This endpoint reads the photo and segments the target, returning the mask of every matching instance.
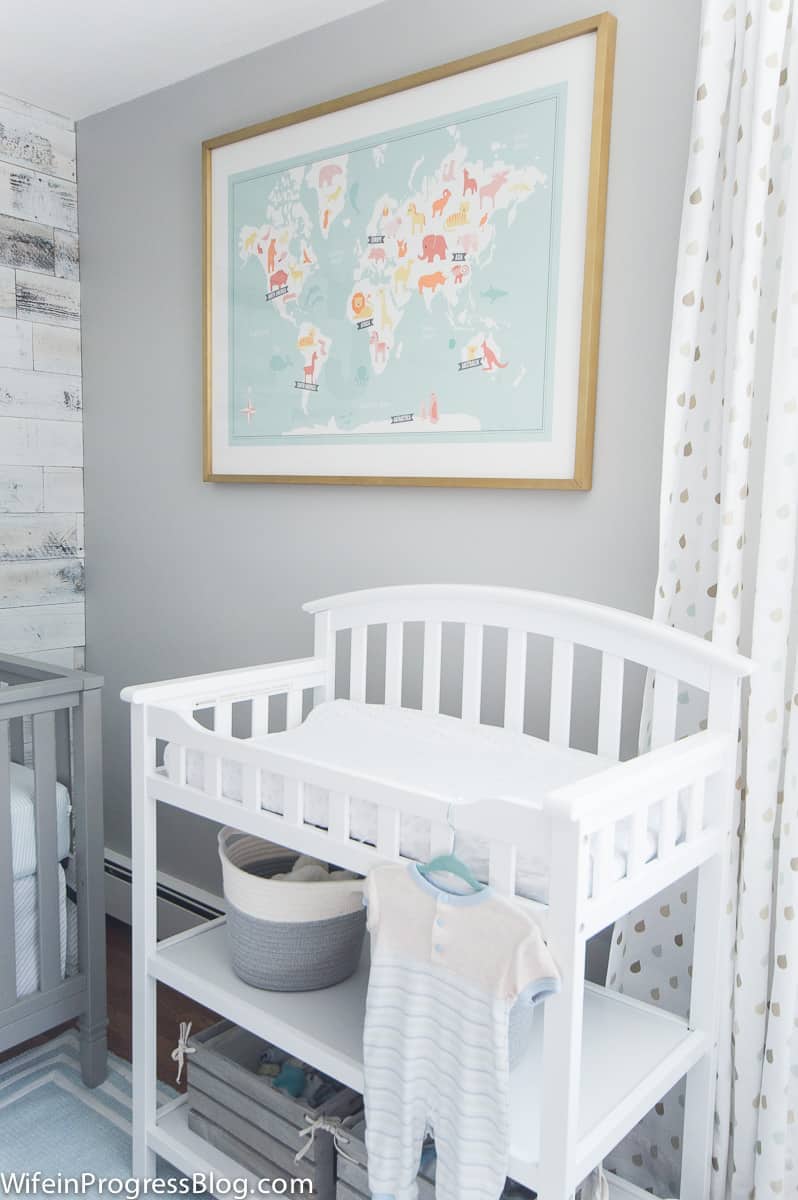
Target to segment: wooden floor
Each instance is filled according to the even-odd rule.
[[[131,1034],[131,931],[128,925],[107,917],[106,940],[107,950],[108,1000],[108,1049],[127,1061],[132,1061]],[[158,1027],[157,1050],[158,1077],[175,1087],[176,1065],[171,1058],[171,1053],[177,1044],[180,1022],[192,1022],[192,1032],[196,1033],[219,1020],[218,1016],[169,988],[159,983],[157,1021]],[[22,1050],[44,1042],[70,1026],[64,1025],[0,1055],[0,1062],[19,1054]]]

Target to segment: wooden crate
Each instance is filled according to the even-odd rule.
[[[188,1078],[189,1127],[261,1178],[271,1177],[311,1179],[316,1200],[335,1200],[335,1153],[331,1135],[318,1130],[312,1145],[298,1165],[295,1161],[295,1154],[306,1145],[308,1139],[299,1135],[309,1126],[305,1115],[345,1117],[360,1108],[360,1095],[344,1087],[315,1109],[272,1086],[268,1078],[257,1074],[258,1060],[268,1043],[229,1022],[222,1022],[190,1039],[196,1052],[189,1057]]]

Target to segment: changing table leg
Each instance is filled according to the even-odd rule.
[[[692,985],[689,1023],[692,1028],[707,1031],[711,1048],[687,1074],[685,1099],[680,1196],[688,1200],[709,1195],[713,1138],[719,1017],[718,1000],[722,992],[719,987],[722,957],[728,952],[718,931],[724,927],[718,911],[726,896],[726,846],[724,842],[724,852],[704,862],[698,872]]]
[[[101,738],[101,691],[85,690],[74,716],[74,777],[73,786],[75,803],[76,875],[80,969],[86,980],[86,1005],[79,1022],[82,1081],[89,1087],[96,1087],[105,1080],[107,1073],[107,1028],[104,857]]]
[[[147,795],[146,779],[154,759],[155,745],[146,732],[146,707],[135,704],[131,705],[132,788],[132,989],[133,1031],[132,1048],[133,1067],[132,1176],[142,1179],[155,1177],[156,1154],[148,1148],[148,1130],[155,1125],[157,1104],[156,1038],[156,981],[148,972],[148,960],[157,947],[157,927],[156,802]]]
[[[540,1134],[541,1200],[571,1200],[579,1180],[572,1179],[575,1163],[582,1043],[585,941],[579,930],[579,916],[587,866],[587,846],[581,842],[577,824],[558,814],[553,814],[550,877],[548,940],[561,974],[561,991],[546,1001],[544,1016],[543,1071],[544,1095]]]

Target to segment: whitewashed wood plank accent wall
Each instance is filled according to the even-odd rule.
[[[82,666],[84,640],[84,567],[79,255],[78,251],[75,133],[73,122],[0,94],[0,652],[27,654],[64,665]]]

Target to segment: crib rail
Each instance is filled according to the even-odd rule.
[[[100,871],[100,896],[103,853],[101,791],[98,776],[99,754],[99,677],[83,672],[51,668],[16,657],[0,655],[0,914],[0,1049],[47,1027],[45,1014],[52,1013],[52,1024],[86,1011],[85,993],[88,986],[86,964],[90,938],[101,938],[94,884],[94,907],[89,900],[89,871]],[[36,905],[39,990],[21,998],[17,995],[15,920],[14,840],[12,836],[11,775],[14,764],[28,765],[33,769],[34,832],[36,863]],[[63,783],[70,791],[74,839],[70,852],[75,854],[81,968],[78,976],[62,981],[56,797],[56,783]],[[96,1005],[93,1012],[104,1011],[104,970],[91,980]]]
[[[148,796],[366,874],[378,862],[401,860],[402,819],[409,816],[424,822],[429,832],[429,854],[449,851],[457,834],[478,836],[487,845],[489,882],[499,893],[519,897],[518,864],[526,846],[544,848],[552,877],[573,872],[576,882],[567,899],[586,938],[716,853],[728,827],[728,816],[712,784],[727,767],[733,747],[731,735],[702,732],[552,792],[538,807],[496,797],[462,805],[434,791],[396,786],[355,771],[338,770],[251,742],[252,733],[231,737],[231,699],[218,702],[207,700],[143,706],[145,784]],[[298,724],[303,686],[317,678],[312,671],[292,683],[270,684],[270,699],[283,689],[283,723]],[[373,836],[367,841],[353,839],[351,814],[355,803],[367,804],[373,812]],[[325,823],[306,820],[307,789],[319,789],[329,797]],[[264,775],[282,780],[282,811],[273,811],[262,791]],[[236,798],[226,793],[224,779],[232,766],[240,772],[240,789]],[[187,778],[187,756],[201,756],[202,769],[191,784]],[[170,744],[170,770],[165,771],[158,748]],[[545,920],[545,902],[524,900]],[[196,718],[211,709],[210,729]],[[260,703],[257,696],[249,698],[254,712]]]

